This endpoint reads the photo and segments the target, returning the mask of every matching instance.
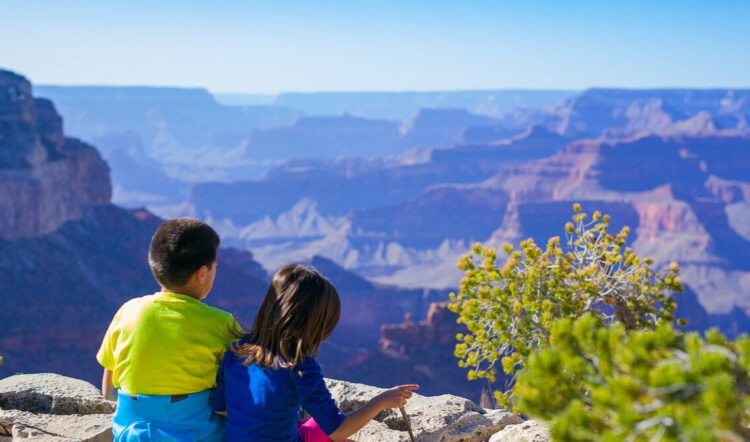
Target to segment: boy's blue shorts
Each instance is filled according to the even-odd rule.
[[[211,390],[206,390],[201,392],[188,395],[174,396],[162,396],[132,395],[119,391],[117,409],[113,418],[113,430],[114,440],[131,442],[140,441],[224,441],[224,426],[223,417],[213,414],[209,404]]]

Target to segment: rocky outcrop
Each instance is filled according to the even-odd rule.
[[[415,322],[410,320],[401,324],[395,324],[383,325],[381,329],[380,349],[395,356],[413,356],[421,352],[427,351],[436,346],[443,347],[453,347],[456,342],[455,334],[467,332],[465,326],[456,323],[457,315],[449,310],[446,303],[432,303],[429,308],[426,321]]]
[[[111,421],[116,404],[102,398],[99,391],[91,384],[72,378],[47,373],[28,375],[17,375],[0,380],[0,440],[24,440],[105,442],[112,440]],[[464,442],[482,441],[521,440],[500,438],[492,434],[523,426],[510,434],[531,434],[523,419],[503,409],[485,410],[469,400],[457,396],[445,395],[430,397],[414,394],[405,407],[411,428],[417,441]],[[410,441],[406,422],[397,408],[382,411],[373,421],[347,439],[353,442]],[[334,399],[345,414],[356,409],[384,390],[366,385],[328,379],[326,383]],[[535,429],[540,426],[530,421]],[[547,439],[530,439],[538,442]]]
[[[103,399],[100,392],[92,385],[83,381],[54,374],[16,375],[0,380],[0,440],[6,439],[14,441],[23,440],[32,440],[53,442],[72,441],[103,442],[112,440],[111,427],[111,414],[115,409],[115,403]]]
[[[726,204],[731,204],[739,202],[750,202],[750,182],[733,181],[722,179],[712,175],[708,179],[705,184],[710,193]]]
[[[508,425],[520,423],[524,420],[506,410],[487,410],[483,409],[470,400],[451,395],[443,395],[430,397],[414,394],[405,407],[416,441],[466,442],[473,441],[486,441],[492,435]],[[362,442],[375,442],[408,441],[409,437],[406,423],[397,409],[385,410],[358,432],[351,436],[347,440]],[[347,413],[361,407],[371,398],[383,391],[383,389],[360,384],[328,379],[327,385],[337,403],[343,412]]]
[[[39,236],[55,230],[67,221],[81,219],[83,207],[108,204],[111,196],[108,168],[95,149],[77,140],[63,137],[62,121],[49,100],[32,98],[30,84],[25,78],[10,72],[0,70],[0,237],[11,240]]]

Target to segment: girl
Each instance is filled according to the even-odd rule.
[[[226,416],[226,440],[231,441],[341,441],[357,431],[384,409],[403,406],[417,385],[403,385],[392,388],[371,399],[366,405],[347,415],[342,414],[334,402],[324,382],[320,367],[315,359],[321,343],[331,335],[340,317],[340,299],[333,285],[315,270],[299,264],[290,264],[280,269],[274,276],[262,305],[250,330],[225,354],[217,376],[217,386],[212,399],[212,406],[215,411]],[[300,423],[300,407],[313,417]]]

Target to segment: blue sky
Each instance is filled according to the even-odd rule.
[[[166,85],[207,88],[214,92],[275,93],[282,91],[441,90],[503,88],[546,88],[579,89],[596,86],[641,87],[750,87],[750,4],[750,0],[682,1],[635,0],[563,1],[506,0],[486,1],[286,1],[218,0],[210,1],[0,0],[0,67],[22,73],[36,83],[61,84]]]

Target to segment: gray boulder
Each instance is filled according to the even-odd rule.
[[[12,409],[38,413],[63,415],[72,414],[104,414],[113,413],[115,409],[115,403],[104,399],[98,389],[88,382],[50,373],[16,375],[0,380],[0,408],[7,410]]]
[[[25,440],[46,441],[52,442],[65,441],[103,442],[112,440],[111,425],[112,414],[116,403],[103,399],[98,389],[87,382],[54,374],[38,374],[16,375],[0,380],[0,442]]]

